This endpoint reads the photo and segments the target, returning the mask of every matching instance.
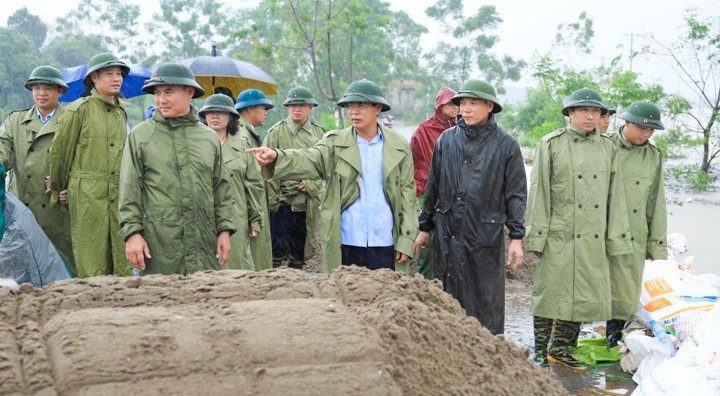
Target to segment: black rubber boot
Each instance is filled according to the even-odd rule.
[[[607,320],[606,331],[606,342],[608,349],[612,348],[617,346],[618,341],[622,339],[622,331],[624,327],[626,322],[622,320],[613,319],[608,321]]]

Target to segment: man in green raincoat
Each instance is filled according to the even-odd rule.
[[[596,127],[599,117],[608,110],[598,93],[588,87],[573,92],[564,104],[563,115],[570,117],[570,125],[545,135],[538,145],[533,170],[526,222],[526,250],[540,256],[536,269],[532,301],[535,336],[535,361],[541,365],[547,365],[548,361],[562,364],[574,369],[587,369],[586,365],[571,356],[567,347],[576,344],[582,321],[607,321],[611,316],[611,287],[608,257],[632,252],[623,185],[612,140],[600,134]],[[554,336],[548,353],[547,346],[554,321]]]
[[[267,110],[272,109],[274,106],[270,100],[258,89],[247,89],[238,95],[235,107],[240,114],[239,125],[239,134],[244,137],[249,142],[251,147],[260,147],[262,142],[261,138],[255,128],[263,126],[267,115]],[[267,183],[263,182],[263,189],[254,193],[259,199],[261,207],[262,226],[259,235],[255,238],[251,239],[250,246],[253,260],[256,270],[260,270],[272,268],[272,252],[271,237],[268,206]]]
[[[200,122],[196,111],[190,103],[190,99],[202,96],[204,92],[187,66],[173,63],[160,64],[141,90],[154,95],[156,108],[151,118],[133,128],[124,151],[122,170],[120,176],[120,234],[125,241],[127,257],[134,267],[146,274],[175,274],[186,275],[198,271],[219,269],[227,262],[230,251],[230,236],[235,230],[232,220],[232,202],[229,179],[223,162],[220,142],[216,133]]]
[[[372,269],[389,268],[408,273],[408,258],[413,256],[413,245],[418,226],[412,155],[407,141],[402,135],[376,122],[380,112],[391,110],[380,89],[374,82],[363,80],[351,83],[337,105],[347,108],[352,125],[345,129],[328,132],[314,147],[303,149],[272,149],[264,147],[247,150],[255,153],[256,160],[263,166],[263,176],[281,179],[325,179],[326,188],[321,207],[323,269],[328,274],[341,265],[357,264]]]
[[[608,347],[616,346],[625,324],[637,311],[641,290],[642,276],[646,259],[667,259],[667,216],[664,189],[663,155],[649,140],[656,129],[664,129],[661,119],[660,109],[654,104],[640,101],[634,103],[617,117],[625,121],[624,126],[612,136],[623,178],[633,253],[610,257],[610,274],[612,293],[612,320],[608,321],[606,334]]]
[[[235,102],[231,97],[224,94],[215,94],[208,97],[199,113],[202,121],[217,133],[221,143],[223,160],[229,176],[231,194],[233,201],[232,209],[233,221],[238,230],[231,237],[231,250],[230,257],[225,268],[232,269],[255,270],[250,249],[249,240],[257,237],[261,228],[261,217],[259,197],[256,192],[263,191],[264,180],[260,174],[258,165],[252,156],[244,151],[251,147],[245,138],[238,133],[238,123],[239,115],[234,107]]]
[[[57,250],[73,276],[78,276],[74,263],[70,233],[70,220],[68,211],[57,211],[50,208],[50,196],[47,192],[46,178],[50,175],[48,153],[57,128],[57,120],[62,114],[63,110],[58,101],[61,95],[69,90],[59,70],[51,66],[39,66],[33,70],[28,80],[25,81],[25,88],[31,91],[34,104],[32,108],[11,112],[0,128],[0,158],[10,176],[9,188],[32,212],[37,221]]]
[[[125,246],[118,234],[119,227],[117,214],[118,180],[123,150],[127,134],[127,116],[122,106],[123,98],[119,93],[125,76],[129,73],[129,67],[110,53],[101,53],[91,58],[83,82],[89,94],[69,104],[58,119],[57,131],[50,150],[51,205],[60,210],[69,209],[73,252],[79,277],[106,275],[129,276],[132,268],[124,256]]]
[[[315,236],[319,213],[320,193],[324,188],[324,182],[320,180],[269,180],[267,185],[274,268],[284,264],[294,268],[303,269],[306,260],[315,253]],[[282,104],[288,108],[289,116],[270,128],[262,146],[279,149],[300,149],[314,146],[326,132],[323,128],[309,120],[310,113],[318,104],[309,90],[303,87],[297,87],[289,91],[287,99]]]

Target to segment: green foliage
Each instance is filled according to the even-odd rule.
[[[679,183],[687,184],[691,189],[698,191],[716,191],[715,183],[717,182],[717,176],[711,176],[697,165],[686,165],[686,166],[671,168],[668,173],[673,178]]]
[[[10,16],[8,18],[7,22],[8,28],[25,35],[30,38],[33,42],[35,49],[39,49],[45,41],[47,34],[47,27],[38,16],[30,14],[27,7],[22,7]]]
[[[433,51],[425,55],[430,68],[430,77],[434,83],[431,90],[436,91],[443,85],[453,86],[460,84],[475,75],[479,71],[483,79],[493,85],[500,94],[504,93],[503,82],[507,80],[517,81],[526,64],[523,60],[517,60],[507,55],[499,56],[492,53],[492,49],[499,42],[499,37],[490,33],[497,28],[502,21],[494,6],[484,5],[478,8],[476,13],[466,17],[462,0],[438,0],[434,5],[426,9],[427,15],[443,24],[444,31],[451,36],[451,40],[442,40]]]

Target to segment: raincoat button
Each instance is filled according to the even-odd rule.
[[[595,206],[596,209],[600,207],[599,206],[597,203]]]
[[[637,213],[637,209],[633,209],[633,213]]]
[[[115,175],[115,172],[113,171],[112,170],[111,175]]]
[[[639,185],[640,183],[640,181],[636,181],[636,183],[634,184]]]
[[[598,236],[600,235],[596,234],[593,236],[597,239],[600,237]]]
[[[576,144],[578,142],[578,138],[575,138],[574,141]]]
[[[631,241],[634,241],[634,237],[631,237]]]
[[[593,179],[597,179],[597,175],[592,176],[595,178]]]
[[[581,208],[582,208],[582,204],[579,204],[578,207]]]
[[[626,237],[626,234],[621,234],[621,237],[624,238]]]
[[[659,246],[660,245],[663,245],[663,241],[658,241]]]
[[[578,179],[582,179],[582,175],[578,175]]]
[[[31,179],[32,176],[28,174],[27,177],[27,179]]]
[[[116,145],[114,143],[110,143],[110,147],[114,147]]]
[[[457,197],[457,200],[459,201],[462,199],[459,197]]]
[[[47,205],[43,203],[42,205],[41,203],[41,207],[45,208],[46,206]]]
[[[578,239],[582,237],[580,236],[582,235],[578,234],[576,236]]]
[[[542,231],[538,231],[538,235],[542,235]]]

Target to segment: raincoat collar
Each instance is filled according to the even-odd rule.
[[[106,105],[114,108],[129,105],[129,102],[120,95],[119,94],[115,95],[115,103],[111,103],[106,100],[106,98],[99,94],[99,93],[94,87],[91,91],[91,96],[99,100]]]
[[[630,142],[624,135],[624,130],[625,126],[622,126],[617,133],[619,142],[622,144],[623,148],[630,149],[635,148],[639,148],[648,146],[651,142],[649,140],[644,143],[645,144],[640,145],[636,145]]]
[[[240,115],[239,121],[240,123],[240,127],[245,127],[250,133],[254,137],[259,140],[259,135],[252,124],[241,114]]]
[[[468,126],[462,118],[458,123],[464,129],[465,135],[468,140],[474,140],[481,139],[483,140],[496,131],[497,122],[493,113],[491,113],[485,123],[481,125]]]
[[[580,137],[587,138],[599,137],[599,132],[597,128],[597,127],[592,131],[588,133],[584,130],[583,129],[572,124],[568,124],[568,130],[580,136]]]
[[[153,113],[152,119],[158,122],[175,128],[198,123],[199,119],[196,108],[191,104],[190,107],[190,112],[180,117],[168,119],[169,118],[165,118],[159,110],[155,110]]]
[[[289,115],[287,118],[287,124],[288,128],[292,135],[296,136],[297,135],[299,131],[303,130],[308,133],[310,133],[309,126],[310,122],[309,117],[303,125],[301,125],[292,120],[292,119]]]

